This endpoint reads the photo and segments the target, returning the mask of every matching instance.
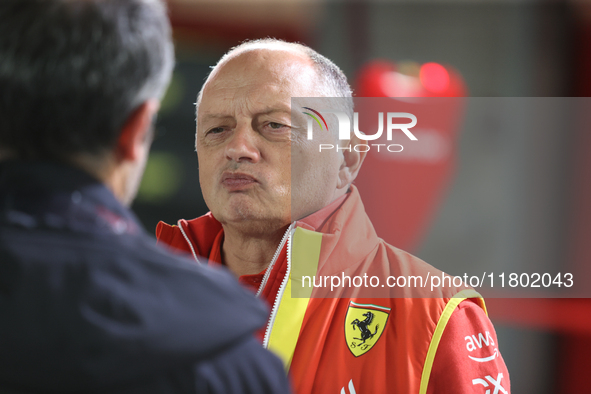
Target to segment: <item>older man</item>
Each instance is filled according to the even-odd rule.
[[[364,153],[346,149],[319,152],[318,143],[335,143],[335,134],[316,132],[314,140],[306,139],[306,124],[291,105],[294,97],[351,97],[351,90],[343,73],[332,62],[305,46],[268,39],[244,43],[227,53],[212,71],[198,97],[196,143],[202,192],[211,213],[191,221],[179,220],[177,227],[159,223],[157,234],[160,241],[193,254],[207,257],[212,264],[223,264],[232,270],[244,285],[251,288],[273,307],[266,330],[260,334],[264,345],[276,351],[290,370],[297,393],[414,393],[509,392],[509,375],[498,351],[496,334],[485,312],[483,302],[473,290],[448,286],[430,294],[407,294],[408,298],[351,298],[293,298],[290,290],[296,286],[292,266],[304,262],[318,273],[332,273],[392,275],[408,273],[442,275],[437,270],[418,259],[385,243],[377,237],[366,215],[357,190],[352,184],[364,159]]]
[[[127,207],[137,190],[152,139],[152,122],[173,69],[174,57],[170,28],[163,2],[155,0],[3,0],[0,4],[0,393],[270,393],[290,391],[280,360],[261,347],[252,334],[266,323],[266,307],[238,285],[230,274],[196,265],[156,246]]]

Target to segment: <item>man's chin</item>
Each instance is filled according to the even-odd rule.
[[[222,218],[221,222],[232,223],[251,222],[255,222],[267,220],[271,219],[269,213],[261,209],[256,209],[250,206],[244,206],[237,204],[230,204],[224,208],[220,211],[218,216]]]
[[[242,233],[254,236],[257,234],[268,235],[280,230],[290,224],[290,216],[288,211],[287,215],[274,214],[268,210],[255,209],[243,207],[233,207],[230,209],[225,209],[220,213],[212,212],[214,217],[226,228],[231,228],[237,230]]]

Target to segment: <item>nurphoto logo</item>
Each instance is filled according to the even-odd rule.
[[[417,123],[417,117],[411,113],[401,112],[387,112],[385,117],[383,112],[378,112],[378,130],[373,134],[365,133],[359,130],[359,116],[358,112],[354,112],[353,127],[353,131],[358,138],[364,141],[374,141],[382,137],[384,130],[384,118],[386,118],[386,133],[387,141],[392,141],[393,132],[396,130],[402,131],[410,140],[417,141],[416,137],[409,129],[413,128]],[[346,112],[329,109],[318,111],[308,107],[302,107],[308,111],[303,114],[308,115],[307,124],[307,140],[313,140],[313,133],[314,121],[319,125],[321,130],[325,129],[329,130],[326,120],[322,113],[327,114],[333,114],[337,117],[339,128],[338,136],[340,140],[351,140],[351,121]],[[373,148],[379,152],[381,148],[390,152],[402,152],[403,146],[399,144],[367,143],[361,144],[349,145],[345,147],[331,144],[319,144],[319,151],[328,150],[354,150],[358,152],[366,152]],[[394,123],[395,119],[398,122],[402,119],[407,119],[411,121],[406,123]]]

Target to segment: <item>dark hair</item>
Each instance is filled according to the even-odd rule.
[[[22,158],[64,159],[79,153],[99,154],[114,147],[122,127],[132,111],[149,98],[160,98],[168,84],[174,63],[174,55],[170,29],[165,6],[157,0],[0,0],[0,151],[5,150]]]

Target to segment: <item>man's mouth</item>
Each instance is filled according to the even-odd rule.
[[[230,191],[239,191],[244,189],[255,184],[259,183],[256,178],[248,174],[236,172],[224,172],[221,179],[221,183],[224,187]]]

